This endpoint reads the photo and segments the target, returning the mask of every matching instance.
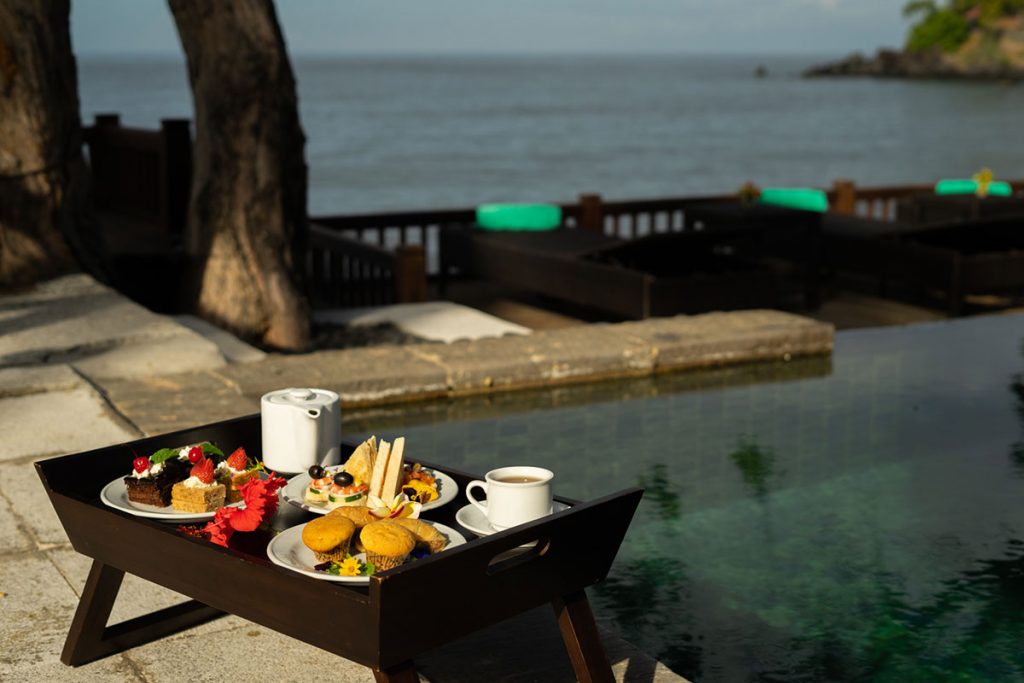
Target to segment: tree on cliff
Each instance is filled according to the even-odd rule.
[[[973,29],[988,30],[1002,18],[1017,15],[1024,11],[1024,0],[951,0],[941,7],[935,0],[911,0],[903,6],[904,17],[919,17],[918,21],[911,27],[905,48],[911,52],[939,49],[944,52],[954,52],[967,41]]]
[[[3,0],[0,4],[0,135],[0,286],[23,285],[75,268],[72,250],[90,266],[97,241],[90,218],[86,167],[82,155],[76,68],[71,48],[69,25],[70,8],[68,0]]]
[[[187,230],[188,247],[199,263],[198,313],[227,328],[280,349],[302,349],[309,342],[310,308],[297,278],[307,236],[305,138],[299,122],[295,81],[272,0],[240,0],[208,3],[189,0],[168,0],[187,59],[194,102],[196,131],[192,188]]]

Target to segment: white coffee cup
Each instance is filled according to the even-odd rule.
[[[466,488],[466,495],[470,502],[485,514],[490,525],[497,530],[502,530],[552,514],[552,488],[551,484],[554,474],[546,469],[528,466],[513,466],[492,470],[485,475],[485,481],[476,480],[469,483]],[[486,503],[473,498],[472,491],[477,488],[483,489],[487,497]]]

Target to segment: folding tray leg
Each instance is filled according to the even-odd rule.
[[[383,671],[373,670],[376,683],[419,683],[420,680],[412,661],[408,661]]]
[[[78,666],[201,624],[224,615],[223,612],[193,600],[107,627],[107,622],[124,576],[125,572],[94,560],[61,655],[61,660],[65,665]]]
[[[581,590],[564,596],[552,603],[567,652],[570,658],[576,676],[580,683],[612,683],[614,679],[585,591]]]

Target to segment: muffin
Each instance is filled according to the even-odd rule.
[[[415,546],[415,538],[407,529],[391,520],[379,520],[366,525],[360,532],[360,537],[366,553],[367,561],[373,564],[377,571],[384,571],[402,565]]]
[[[355,525],[351,520],[338,516],[325,516],[307,523],[302,531],[301,537],[303,542],[314,554],[318,560],[322,562],[331,561],[342,562],[348,553],[352,536],[355,530]]]
[[[371,513],[369,508],[365,506],[345,506],[334,509],[325,516],[328,517],[334,517],[336,516],[346,518],[353,522],[357,530],[378,519]]]
[[[441,551],[447,543],[447,539],[432,525],[420,519],[406,518],[400,518],[393,521],[407,530],[412,534],[417,545],[421,545],[427,547],[432,555],[433,554]]]
[[[353,522],[355,526],[355,532],[352,538],[350,552],[366,552],[361,540],[361,529],[366,525],[379,520],[370,511],[366,506],[346,506],[337,508],[328,513],[327,516],[338,516],[346,518]]]

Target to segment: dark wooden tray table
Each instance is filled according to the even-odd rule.
[[[225,448],[244,447],[249,454],[261,453],[260,417],[255,415],[38,462],[36,468],[74,549],[94,560],[60,660],[74,667],[128,649],[231,613],[370,667],[378,681],[418,682],[413,658],[435,647],[547,603],[553,606],[573,668],[580,681],[609,681],[613,678],[584,589],[606,577],[643,492],[636,487],[593,501],[580,503],[560,498],[572,507],[540,520],[479,539],[467,532],[467,544],[371,577],[367,586],[318,580],[271,564],[265,552],[269,532],[236,533],[228,549],[179,532],[178,525],[137,517],[106,506],[98,499],[102,486],[130,471],[132,458],[163,448],[209,440]],[[111,626],[106,624],[124,574],[128,572],[188,596],[193,600]],[[426,593],[452,595],[453,609],[437,615],[427,628],[408,629],[409,606]],[[461,529],[454,520],[468,482],[477,477],[436,465],[460,484],[459,500],[424,513],[423,518]],[[288,518],[291,526],[315,517],[283,503],[272,524],[278,527]],[[358,624],[358,628],[327,628],[308,617],[314,604],[321,613],[342,615],[338,623]],[[241,583],[249,594],[273,598],[238,602],[236,586]],[[528,551],[519,547],[536,541]]]

